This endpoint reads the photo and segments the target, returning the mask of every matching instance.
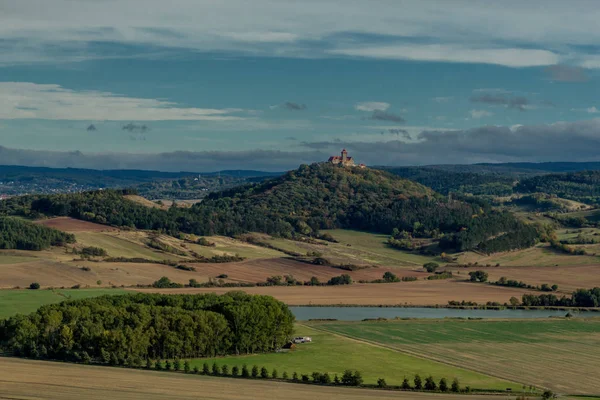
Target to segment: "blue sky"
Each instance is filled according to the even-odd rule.
[[[251,7],[244,1],[136,0],[69,1],[65,0],[0,0],[0,163],[103,168],[143,168],[202,171],[229,168],[255,168],[279,170],[322,159],[346,146],[360,162],[392,165],[516,161],[600,160],[600,45],[600,9],[594,1],[501,1],[311,1],[297,2],[254,0]]]

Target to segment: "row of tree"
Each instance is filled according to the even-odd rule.
[[[558,297],[553,294],[543,294],[539,295],[529,294],[524,294],[522,297],[522,305],[527,306],[547,306],[570,307],[600,307],[600,287],[595,287],[592,289],[579,289],[572,293],[570,297],[566,296]]]
[[[0,321],[0,350],[11,352],[19,356],[77,361],[87,360],[118,365],[129,364],[137,365],[144,359],[208,357],[230,354],[276,351],[289,341],[293,331],[294,316],[286,305],[268,296],[253,296],[240,292],[231,292],[221,296],[212,294],[200,295],[171,295],[141,294],[117,296],[106,296],[43,306],[36,312],[26,316],[19,315]]]

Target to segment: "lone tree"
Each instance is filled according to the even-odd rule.
[[[40,289],[40,284],[36,282],[34,282],[29,285],[29,289],[35,290]]]
[[[469,271],[470,281],[475,282],[486,282],[488,279],[488,273],[482,270],[479,270],[470,272]]]
[[[557,397],[555,393],[550,390],[546,390],[542,395],[542,399],[546,399],[545,400],[549,399],[553,399]]]
[[[377,382],[377,384],[379,388],[383,388],[387,387],[387,384],[384,378],[379,378]]]
[[[383,276],[383,280],[386,282],[398,282],[399,280],[397,276],[393,273],[389,271],[386,271]]]
[[[433,273],[439,268],[439,264],[438,264],[434,262],[428,262],[423,265],[423,268],[429,273]]]

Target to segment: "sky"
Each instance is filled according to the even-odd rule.
[[[279,171],[326,159],[345,147],[357,161],[372,165],[418,165],[456,163],[544,161],[600,161],[600,8],[596,0],[490,1],[445,0],[297,1],[277,0],[0,0],[0,164],[109,169],[124,168],[206,172],[224,169],[256,169]]]

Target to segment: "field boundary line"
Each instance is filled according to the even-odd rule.
[[[505,377],[493,374],[485,373],[463,366],[457,363],[454,363],[442,360],[435,357],[428,356],[411,350],[401,349],[388,345],[354,336],[331,331],[324,328],[307,325],[300,323],[296,323],[299,325],[307,328],[311,328],[322,332],[331,334],[338,337],[349,339],[356,342],[393,351],[436,362],[474,372],[521,385],[530,385],[523,382],[519,382]],[[542,387],[544,389],[548,388]]]

